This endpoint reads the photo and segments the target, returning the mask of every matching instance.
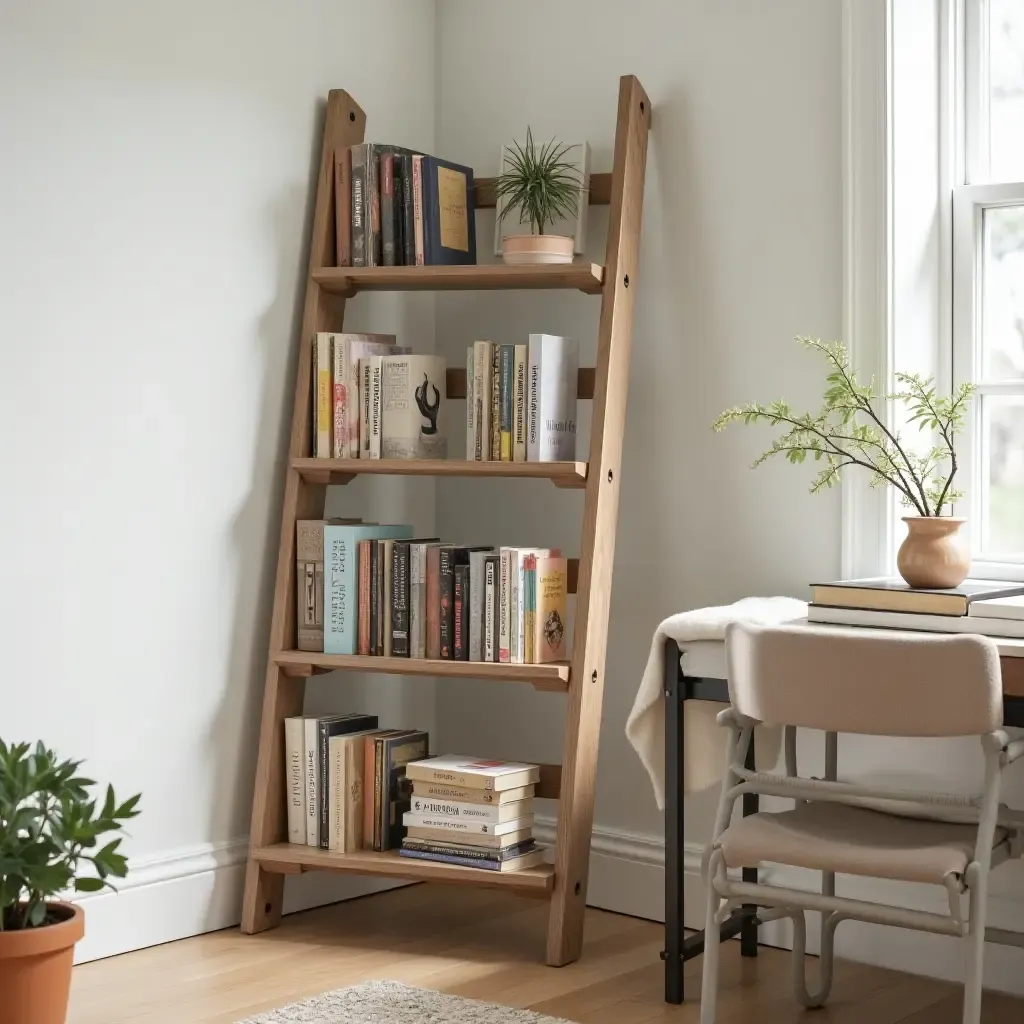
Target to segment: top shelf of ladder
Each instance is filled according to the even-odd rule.
[[[563,265],[508,266],[500,263],[452,266],[350,267],[323,267],[313,272],[313,280],[328,292],[348,296],[364,291],[520,290],[543,289],[578,290],[587,294],[600,294],[603,288],[604,267],[586,261]],[[595,173],[590,175],[589,205],[609,205],[611,191],[611,173]],[[476,209],[495,207],[495,178],[481,178],[476,181],[477,194]]]

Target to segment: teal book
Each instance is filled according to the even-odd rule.
[[[357,550],[359,542],[366,539],[405,539],[413,537],[413,528],[408,525],[329,525],[324,526],[324,654],[357,654],[358,604],[358,565]]]

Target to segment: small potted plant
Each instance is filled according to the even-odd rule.
[[[515,212],[519,214],[519,223],[529,223],[532,234],[504,236],[502,240],[502,256],[506,264],[538,264],[571,263],[573,259],[574,239],[569,236],[546,234],[544,229],[556,220],[573,218],[577,215],[583,182],[578,167],[565,157],[573,147],[552,140],[537,147],[528,127],[525,145],[515,142],[505,150],[504,169],[496,181],[496,198],[501,210],[498,222],[498,228],[506,217]]]
[[[137,815],[138,795],[118,805],[113,789],[108,786],[102,806],[89,795],[93,782],[79,774],[80,761],[59,761],[55,753],[40,743],[33,750],[28,743],[9,745],[0,740],[0,1019],[5,1024],[65,1024],[75,943],[84,935],[84,914],[82,908],[58,898],[72,891],[95,892],[106,888],[108,877],[123,878],[127,872],[126,860],[118,851],[120,836],[101,845],[102,838],[120,831],[124,822]]]
[[[894,374],[899,390],[884,399],[902,403],[907,409],[907,421],[933,433],[926,451],[916,450],[876,412],[873,382],[861,385],[843,344],[798,337],[797,342],[825,357],[830,367],[822,407],[816,412],[796,412],[782,399],[767,404],[751,403],[724,411],[712,425],[716,432],[737,421],[745,424],[764,423],[785,430],[755,462],[754,467],[779,454],[796,465],[811,457],[822,467],[811,484],[811,494],[834,486],[844,469],[854,465],[872,474],[872,486],[892,486],[913,514],[903,517],[909,531],[898,552],[897,568],[911,588],[956,588],[967,576],[971,562],[959,529],[966,520],[948,515],[954,501],[963,495],[952,487],[958,468],[954,440],[963,425],[975,386],[963,383],[949,396],[937,394],[934,379],[908,373]]]

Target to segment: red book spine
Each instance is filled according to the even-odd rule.
[[[439,585],[440,569],[440,549],[436,547],[427,547],[426,609],[426,658],[431,659],[440,659],[440,589]]]
[[[358,654],[368,656],[370,652],[370,597],[371,593],[370,552],[371,541],[363,540],[358,543],[358,568],[359,578],[358,601],[358,620],[357,624],[358,638]]]

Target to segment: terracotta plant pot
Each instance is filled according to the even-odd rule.
[[[511,265],[561,264],[573,263],[574,239],[568,236],[546,235],[519,235],[507,236],[502,239],[502,255],[505,263]]]
[[[901,576],[911,588],[946,589],[958,587],[967,576],[970,568],[970,558],[965,540],[959,530],[966,520],[962,518],[944,517],[909,517],[902,517],[908,528],[908,532],[897,553],[897,566]]]
[[[84,934],[84,912],[79,906],[63,903],[48,904],[50,913],[62,919],[57,923],[24,930],[0,931],[0,1024],[65,1024],[74,954],[74,947]]]

